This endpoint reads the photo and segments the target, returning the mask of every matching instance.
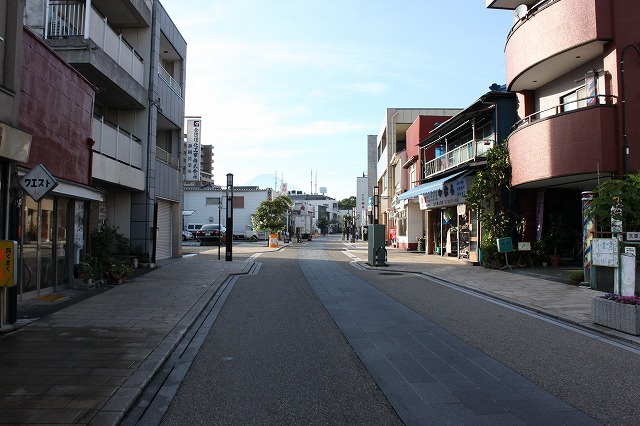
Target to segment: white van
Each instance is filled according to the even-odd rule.
[[[191,232],[194,237],[197,230],[198,230],[205,224],[201,223],[189,223],[186,228],[186,232],[187,231]]]

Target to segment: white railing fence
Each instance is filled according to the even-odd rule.
[[[101,154],[138,169],[142,169],[142,147],[141,140],[135,136],[127,132],[116,125],[105,121],[104,117],[93,117],[92,138],[95,142],[93,149]]]

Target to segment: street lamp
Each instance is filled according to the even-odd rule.
[[[226,226],[227,230],[225,248],[226,246],[226,252],[225,261],[232,261],[232,249],[233,227],[233,174],[229,173],[227,175],[227,184],[226,193],[227,197],[226,208]]]

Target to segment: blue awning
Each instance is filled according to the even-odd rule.
[[[398,196],[398,200],[405,200],[411,198],[416,197],[422,194],[435,190],[441,189],[445,183],[449,182],[454,180],[468,171],[462,171],[457,173],[440,179],[436,181],[426,183],[413,188]]]

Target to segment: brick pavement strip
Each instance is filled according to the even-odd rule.
[[[3,336],[0,340],[0,423],[12,423],[117,424],[139,394],[181,339],[222,283],[230,274],[245,273],[251,266],[251,261],[216,261],[212,251],[209,259],[199,256],[175,261],[124,284],[68,307]]]

